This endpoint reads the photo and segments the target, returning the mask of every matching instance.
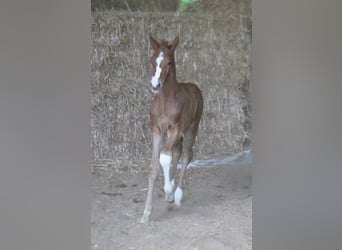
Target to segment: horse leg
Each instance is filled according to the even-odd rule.
[[[172,183],[170,179],[170,168],[172,160],[172,153],[180,139],[180,134],[177,128],[170,128],[168,132],[168,138],[161,152],[159,160],[161,166],[163,170],[164,176],[164,188],[165,196],[168,201],[170,196],[170,200],[173,200],[173,190]],[[179,161],[175,158],[173,161],[173,166],[174,164],[176,168],[177,163],[175,162]],[[179,158],[179,156],[176,157]],[[174,170],[173,173],[174,175]]]
[[[160,169],[159,160],[158,161],[159,156],[161,140],[162,139],[161,135],[157,132],[152,131],[152,157],[151,162],[149,166],[148,188],[147,196],[146,200],[144,213],[140,221],[142,223],[147,223],[152,210],[152,202],[153,192],[155,184],[155,182],[159,174]]]
[[[172,159],[170,173],[170,177],[172,190],[170,194],[166,194],[165,197],[166,200],[171,203],[174,201],[174,196],[175,180],[175,176],[177,168],[177,165],[181,154],[182,148],[182,139],[180,139],[178,143],[176,145],[172,153]]]
[[[174,196],[174,201],[177,206],[180,206],[183,195],[183,187],[182,189],[186,169],[188,165],[192,159],[193,155],[193,151],[192,148],[195,141],[196,136],[197,132],[197,129],[194,130],[190,129],[184,133],[184,140],[182,165],[179,177],[179,181],[178,181]]]

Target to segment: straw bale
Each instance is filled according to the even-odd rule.
[[[180,0],[91,0],[91,11],[102,10],[106,10],[111,9],[115,10],[138,11],[175,11],[179,8]]]
[[[148,33],[153,33],[156,37],[170,40],[180,33],[180,42],[175,52],[178,82],[196,82],[202,90],[204,98],[204,111],[197,139],[194,148],[194,160],[241,151],[250,141],[250,132],[251,128],[250,119],[251,114],[249,97],[251,89],[250,80],[251,69],[250,62],[250,40],[246,34],[250,30],[242,20],[240,12],[231,10],[228,14],[207,14],[192,12],[184,14],[166,13],[120,12],[112,10],[92,13],[92,43],[91,66],[92,73],[91,90],[91,131],[92,159],[94,164],[120,163],[129,166],[133,166],[137,170],[147,162],[151,155],[150,147],[151,143],[150,121],[148,113],[152,98],[150,91],[150,58],[152,51],[149,42]]]

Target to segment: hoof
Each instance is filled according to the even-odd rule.
[[[166,192],[165,196],[165,200],[170,203],[173,203],[174,201],[174,195],[172,191],[171,193],[167,194]]]
[[[165,189],[165,186],[164,188],[165,196],[165,200],[169,202],[169,203],[173,203],[174,201],[174,191],[173,193],[175,186],[175,179],[174,179],[170,182],[171,186],[171,187],[168,188],[170,189]]]
[[[149,220],[149,215],[150,217],[151,212],[147,211],[144,211],[144,213],[141,219],[140,218],[140,223],[145,224],[147,224]]]

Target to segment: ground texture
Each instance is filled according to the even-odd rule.
[[[175,205],[167,203],[164,199],[162,176],[159,177],[154,194],[154,206],[149,223],[146,225],[138,223],[143,213],[147,189],[147,172],[133,173],[126,171],[118,171],[110,167],[94,167],[92,177],[92,190],[91,233],[92,249],[110,250],[115,249],[144,249],[148,250],[167,249],[183,250],[190,249],[213,249],[217,250],[224,249],[252,249],[252,207],[251,186],[252,180],[250,166],[239,165],[235,166],[228,165],[217,167],[207,166],[187,169],[182,206],[178,209]]]

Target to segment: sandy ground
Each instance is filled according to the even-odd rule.
[[[175,249],[179,250],[194,249],[213,249],[217,250],[224,249],[252,249],[252,205],[251,188],[252,178],[250,166],[243,165],[191,168],[187,170],[182,206],[178,208],[173,204],[169,204],[164,200],[162,176],[159,177],[154,195],[154,206],[150,221],[147,225],[138,223],[143,213],[147,189],[147,171],[135,174],[122,171],[118,172],[111,168],[101,168],[94,167],[92,178],[91,244],[93,250],[99,249],[103,250],[120,249]]]

